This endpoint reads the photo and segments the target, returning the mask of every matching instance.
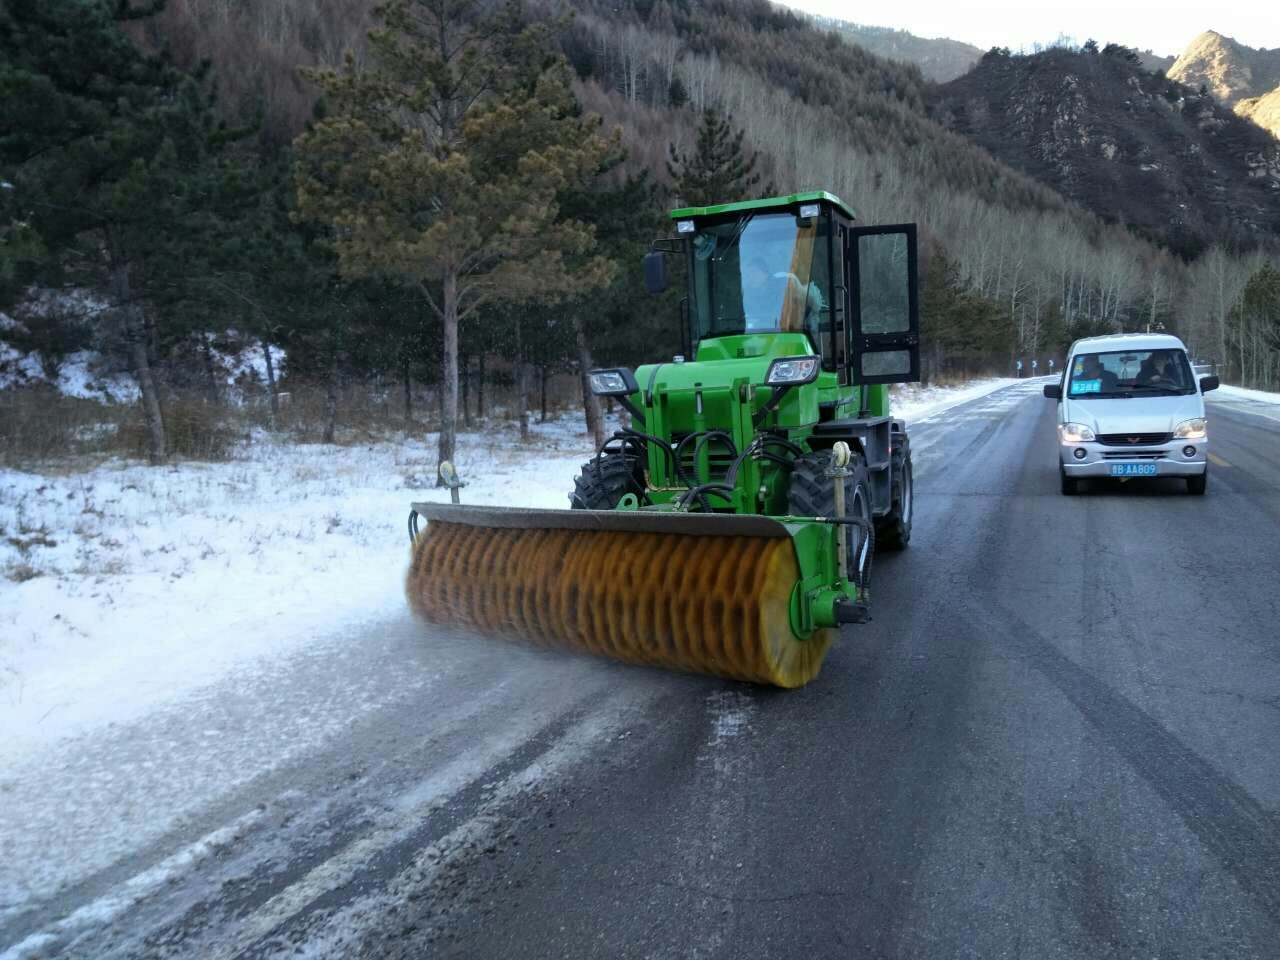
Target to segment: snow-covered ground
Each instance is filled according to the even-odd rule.
[[[447,499],[447,492],[434,489],[434,435],[417,441],[348,446],[281,444],[266,439],[245,447],[242,459],[227,463],[185,463],[162,469],[118,461],[84,472],[46,475],[0,470],[0,704],[0,764],[4,758],[106,722],[122,722],[213,680],[244,660],[285,653],[314,637],[403,607],[402,580],[408,554],[406,520],[411,499]],[[466,483],[463,502],[565,507],[573,477],[591,451],[578,419],[566,418],[535,427],[537,443],[522,448],[509,427],[461,436],[457,464]]]
[[[1012,378],[987,378],[956,386],[945,386],[912,384],[896,385],[891,388],[893,415],[910,423],[926,420],[956,406],[986,396],[1020,381]]]
[[[1274,393],[1234,386],[1224,385],[1220,386],[1217,392],[1221,398],[1244,400],[1280,405],[1280,393]]]
[[[0,470],[0,729],[0,763],[107,723],[124,723],[204,686],[245,664],[289,653],[319,636],[339,633],[403,609],[402,579],[407,559],[406,517],[411,499],[446,499],[447,492],[434,488],[435,436],[403,443],[389,441],[353,446],[280,443],[261,435],[229,463],[183,463],[161,469],[118,460],[87,470],[41,474]],[[567,416],[534,427],[535,442],[521,446],[509,424],[461,436],[457,464],[466,483],[462,502],[563,508],[579,466],[593,453],[578,416]],[[958,387],[907,388],[895,401],[895,413],[915,422],[1000,389],[1013,381],[989,380]]]

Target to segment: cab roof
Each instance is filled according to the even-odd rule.
[[[750,200],[709,206],[679,208],[670,212],[671,219],[687,219],[725,214],[783,208],[802,203],[824,202],[829,204],[842,214],[852,220],[857,218],[855,212],[835,195],[825,191],[811,191],[754,200]]]
[[[1185,351],[1185,345],[1178,337],[1166,334],[1129,333],[1086,338],[1076,341],[1072,346],[1071,354],[1131,350],[1175,349]]]

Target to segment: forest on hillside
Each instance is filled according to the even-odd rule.
[[[175,448],[175,412],[194,397],[207,406],[225,403],[211,359],[232,346],[264,357],[268,416],[279,418],[278,392],[317,392],[327,438],[358,395],[401,396],[404,416],[441,423],[444,449],[459,419],[484,414],[486,392],[510,390],[524,424],[553,374],[580,375],[594,363],[640,363],[678,351],[678,296],[645,297],[638,264],[674,204],[740,199],[735,191],[827,189],[844,198],[866,223],[919,222],[924,244],[922,324],[928,376],[1008,372],[1015,357],[1059,356],[1071,338],[1107,330],[1156,328],[1178,333],[1237,383],[1280,386],[1280,297],[1269,247],[1213,243],[1190,262],[1084,209],[928,117],[928,84],[916,68],[881,59],[767,0],[658,0],[490,3],[473,0],[168,0],[7,0],[0,8],[0,294],[8,349],[37,352],[47,367],[88,348],[138,381],[148,450],[159,461]],[[410,131],[415,145],[391,164],[386,144],[405,143]],[[584,391],[582,401],[598,435],[600,414]],[[693,195],[709,183],[729,195]]]

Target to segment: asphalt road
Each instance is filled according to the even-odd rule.
[[[6,917],[0,956],[147,957],[765,957],[1280,958],[1280,407],[1216,400],[1210,408],[1213,461],[1208,495],[1191,497],[1181,482],[1132,480],[1068,499],[1058,492],[1051,404],[1029,383],[912,427],[917,474],[916,530],[909,550],[876,559],[872,624],[847,628],[814,684],[790,693],[455,638],[428,638],[404,618],[272,677],[248,681],[134,733],[130,750],[144,754],[160,742],[201,778],[213,763],[186,732],[216,722],[224,737],[274,745],[280,759],[186,816],[180,825]],[[125,812],[97,810],[97,830],[140,830],[148,815],[146,795]],[[337,721],[321,749],[288,753],[291,725]],[[398,686],[401,693],[345,722],[353,697]]]

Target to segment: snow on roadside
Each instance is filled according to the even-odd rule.
[[[402,610],[407,551],[406,518],[410,501],[447,499],[448,492],[434,489],[435,437],[404,443],[388,441],[351,446],[281,444],[260,438],[231,463],[185,463],[161,470],[119,460],[82,473],[47,475],[0,469],[0,729],[0,760],[107,723],[122,723],[207,684],[246,662],[291,651],[317,637]],[[457,464],[464,481],[463,502],[565,508],[573,478],[592,449],[577,417],[568,417],[533,427],[538,441],[525,447],[512,439],[513,428],[460,435]]]
[[[1217,390],[1220,397],[1274,404],[1280,404],[1280,393],[1274,393],[1223,384]]]
[[[1030,381],[1011,378],[991,378],[972,381],[956,386],[947,386],[908,384],[892,387],[892,413],[895,418],[906,420],[908,424],[926,420],[961,404],[981,398],[1012,385]]]

